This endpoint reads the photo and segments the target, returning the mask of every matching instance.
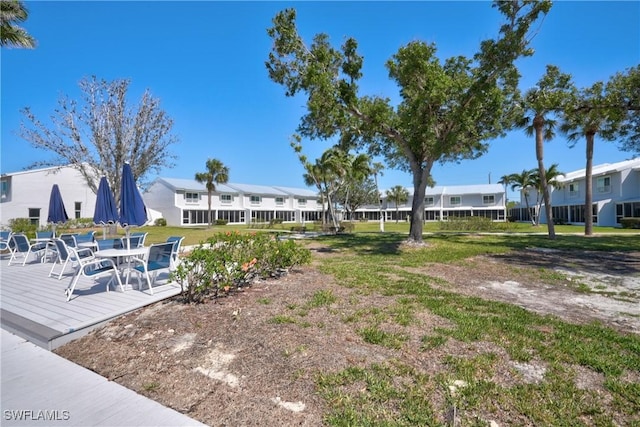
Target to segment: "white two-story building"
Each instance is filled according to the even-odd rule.
[[[592,171],[592,202],[593,224],[600,226],[619,226],[621,218],[640,218],[640,158],[609,164],[604,164],[593,166]],[[553,218],[558,222],[572,224],[584,224],[586,179],[585,168],[567,174],[558,178],[559,185],[555,188],[551,187],[551,201]],[[540,215],[540,223],[546,223],[546,215],[543,203],[539,213],[534,205],[538,197],[536,189],[528,189],[530,208]],[[524,190],[521,190],[521,203],[510,211],[518,220],[529,220],[525,207]]]
[[[486,217],[496,221],[505,221],[506,215],[506,194],[502,185],[498,184],[480,184],[476,185],[438,186],[427,188],[425,194],[425,208],[424,221],[445,221],[451,217],[466,217],[475,216]],[[354,216],[357,219],[370,220],[379,220],[381,214],[385,221],[407,220],[410,216],[413,199],[413,188],[406,188],[409,196],[407,201],[396,206],[394,202],[388,199],[384,192],[380,206],[371,205],[363,207],[357,210]]]
[[[223,220],[231,224],[266,222],[279,219],[283,222],[302,223],[321,219],[322,208],[317,193],[311,190],[303,188],[283,187],[229,183],[215,185],[216,189],[211,196],[211,222]],[[143,195],[146,206],[161,212],[168,225],[183,226],[209,224],[208,193],[205,185],[194,180],[171,178],[159,178],[154,181]]]
[[[323,209],[320,197],[315,191],[305,188],[228,183],[217,185],[211,197],[211,222],[222,220],[230,224],[245,224],[277,220],[288,223],[302,223],[322,220]],[[29,218],[34,223],[42,227],[46,226],[49,194],[54,183],[59,185],[67,212],[71,218],[92,218],[95,206],[96,196],[89,188],[81,174],[68,165],[60,168],[50,168],[5,174],[1,178],[2,199],[0,205],[0,224],[6,227],[11,218]],[[188,226],[205,225],[209,223],[208,192],[205,185],[191,179],[167,178],[157,178],[142,195],[152,223],[161,216],[172,226]],[[477,216],[488,217],[495,221],[505,221],[506,197],[503,187],[497,183],[484,185],[442,186],[427,189],[425,199],[425,221],[439,221],[454,217]],[[411,213],[412,189],[407,189],[410,195],[409,200],[397,207],[383,195],[380,205],[363,206],[354,213],[353,219],[378,221],[382,215],[384,221],[406,220]]]

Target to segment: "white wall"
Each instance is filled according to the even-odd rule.
[[[80,218],[92,218],[94,213],[96,196],[89,188],[83,176],[76,170],[70,167],[50,168],[5,174],[0,178],[8,183],[8,190],[7,197],[0,198],[0,225],[8,226],[9,220],[15,218],[29,218],[29,209],[40,209],[39,226],[46,226],[47,222],[49,198],[53,184],[58,184],[62,196],[66,211],[70,219],[76,218],[75,203],[80,202]]]

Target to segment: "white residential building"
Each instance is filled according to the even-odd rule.
[[[228,183],[226,184],[216,184],[216,189],[211,198],[212,222],[223,220],[231,224],[238,224],[281,220],[285,222],[302,223],[321,219],[321,207],[317,193],[309,189],[299,188],[255,185]],[[206,186],[194,180],[170,178],[159,178],[154,181],[143,195],[146,205],[150,208],[161,212],[168,225],[181,226],[209,224],[208,192]]]
[[[619,226],[621,218],[640,218],[640,158],[609,164],[604,164],[593,166],[592,171],[592,199],[593,225],[604,226]],[[584,224],[586,177],[585,168],[567,174],[558,178],[559,185],[551,190],[551,200],[553,217],[556,221],[571,224]],[[524,193],[521,189],[521,203],[509,212],[517,219],[525,221],[529,220],[525,206]],[[537,207],[533,207],[538,196],[534,189],[528,189],[530,207],[538,214]],[[546,223],[544,203],[539,213],[541,223]]]
[[[486,217],[496,221],[505,221],[506,215],[506,194],[503,186],[499,184],[481,184],[477,185],[441,186],[426,189],[424,221],[445,221],[450,217],[464,217],[475,216]],[[369,205],[356,210],[354,217],[358,219],[371,220],[379,220],[381,211],[385,221],[407,220],[410,216],[413,199],[413,188],[407,188],[409,195],[408,201],[397,206],[386,197],[385,191],[381,200],[381,206]]]
[[[58,184],[63,200],[69,218],[84,218],[93,217],[96,195],[88,186],[83,176],[75,169],[69,166],[55,167],[9,173],[0,175],[0,226],[8,227],[10,219],[19,218],[29,218],[32,223],[42,227],[47,226],[48,207],[51,191],[53,184]]]
[[[92,218],[97,197],[89,188],[81,174],[70,166],[4,174],[1,178],[0,224],[6,227],[11,218],[27,218],[42,227],[47,226],[48,202],[52,185],[58,183],[69,218]],[[321,220],[323,211],[320,197],[315,191],[305,188],[228,183],[217,185],[211,199],[212,222],[223,220],[231,224],[244,224],[277,220],[289,223],[303,223]],[[208,192],[205,185],[189,179],[157,178],[142,195],[152,224],[156,218],[163,217],[171,226],[191,226],[209,224]],[[506,197],[503,187],[497,183],[488,185],[442,186],[427,189],[425,199],[425,221],[445,220],[450,217],[481,216],[497,221],[505,221]],[[354,213],[353,219],[378,221],[381,214],[386,221],[405,220],[410,216],[413,189],[408,189],[410,196],[407,202],[397,207],[383,196],[380,205],[363,206]]]

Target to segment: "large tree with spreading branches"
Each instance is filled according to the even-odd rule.
[[[365,149],[373,156],[383,155],[390,166],[412,173],[413,189],[411,221],[409,239],[422,243],[425,192],[428,183],[432,182],[431,169],[435,162],[455,162],[480,156],[487,150],[489,141],[502,135],[513,126],[514,118],[512,112],[520,74],[513,63],[519,58],[533,54],[530,45],[535,21],[550,10],[551,1],[512,0],[493,3],[505,19],[497,38],[483,41],[474,57],[455,56],[442,61],[437,57],[435,44],[415,41],[401,47],[386,63],[390,78],[399,85],[401,100],[395,107],[388,98],[360,94],[358,84],[364,59],[358,53],[358,42],[349,37],[339,49],[332,47],[327,34],[317,34],[309,46],[299,34],[296,25],[296,12],[292,9],[283,10],[274,17],[273,26],[266,31],[274,42],[266,66],[271,79],[284,87],[286,96],[306,95],[307,113],[301,119],[297,132],[303,137],[311,139],[338,139],[343,149]]]
[[[160,171],[164,167],[172,167],[175,156],[170,153],[169,147],[178,141],[171,133],[173,121],[160,107],[160,100],[152,96],[147,89],[136,106],[129,106],[127,97],[130,81],[121,79],[110,82],[93,77],[82,79],[79,84],[83,97],[78,101],[65,96],[61,97],[48,125],[39,120],[28,106],[21,111],[27,120],[21,123],[20,136],[37,148],[51,152],[55,157],[48,161],[35,162],[31,167],[71,165],[83,175],[90,189],[95,193],[100,176],[106,176],[112,187],[116,201],[119,202],[122,169],[125,162],[129,163],[136,181],[143,180],[148,173]]]

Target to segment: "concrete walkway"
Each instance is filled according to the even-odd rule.
[[[1,334],[1,426],[98,426],[121,427],[150,426],[206,426],[201,423],[136,393],[89,370],[84,368],[2,329]]]

